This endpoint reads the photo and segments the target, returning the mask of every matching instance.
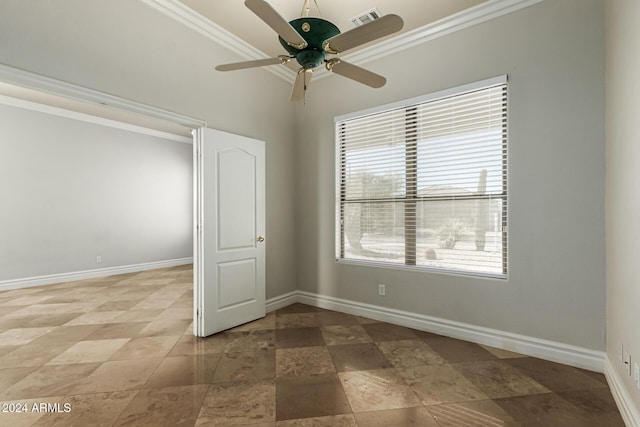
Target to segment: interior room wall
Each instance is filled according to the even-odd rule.
[[[185,115],[206,121],[209,127],[266,141],[267,299],[296,290],[294,264],[296,256],[294,234],[294,110],[288,102],[291,84],[263,70],[247,70],[234,73],[221,73],[214,70],[216,64],[243,60],[240,56],[166,16],[140,1],[120,0],[108,1],[64,0],[53,2],[38,0],[26,2],[19,0],[0,1],[0,63]]]
[[[306,107],[298,109],[296,204],[298,262],[297,281],[302,291],[421,314],[599,351],[605,351],[604,146],[604,3],[600,0],[548,0],[513,13],[361,65],[388,78],[385,88],[374,90],[336,75],[313,80]],[[504,74],[509,77],[509,277],[505,280],[335,263],[335,160],[334,117],[348,113]],[[386,284],[387,297],[377,296],[378,283]]]
[[[607,312],[607,356],[613,369],[620,379],[631,401],[635,402],[636,422],[640,422],[640,391],[626,372],[618,354],[618,344],[623,344],[624,352],[630,352],[633,363],[640,365],[640,294],[638,255],[640,251],[640,175],[637,170],[640,159],[640,123],[638,115],[640,105],[640,3],[633,0],[606,0],[607,75],[606,126],[607,130],[606,153],[606,204]]]
[[[107,268],[184,259],[192,256],[192,200],[193,183],[192,146],[186,143],[6,105],[0,105],[0,189],[3,207],[0,211],[0,282],[15,279],[46,276]]]

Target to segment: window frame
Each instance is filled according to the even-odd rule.
[[[379,106],[335,117],[336,181],[336,222],[335,229],[337,238],[335,255],[337,263],[406,270],[413,270],[486,278],[494,278],[507,280],[509,275],[508,190],[508,81],[507,74],[491,78]],[[434,200],[434,196],[418,196],[417,155],[406,155],[405,177],[411,175],[414,179],[406,179],[405,199],[395,199],[391,201],[404,203],[405,257],[404,263],[385,262],[367,259],[345,258],[345,205],[350,202],[342,185],[346,180],[346,169],[342,167],[346,162],[345,140],[340,136],[345,130],[345,121],[394,110],[405,109],[405,148],[417,154],[419,138],[416,127],[416,114],[420,105],[430,102],[497,86],[505,86],[505,119],[502,128],[502,193],[485,195],[475,194],[465,197],[469,200],[491,199],[498,198],[502,199],[500,227],[504,236],[501,242],[502,248],[502,273],[495,273],[444,268],[416,264],[416,235],[417,231],[416,218],[417,205],[422,201]],[[439,200],[459,200],[464,197],[455,197],[449,196],[442,198],[435,196]],[[406,225],[414,224],[412,228]]]

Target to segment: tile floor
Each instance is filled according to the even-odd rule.
[[[295,304],[268,314],[265,318],[204,339],[192,337],[192,269],[188,266],[61,284],[0,292],[0,426],[250,426],[257,427],[528,426],[624,426],[603,375],[491,348],[376,321],[299,304]]]

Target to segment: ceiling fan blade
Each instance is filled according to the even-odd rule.
[[[236,63],[224,64],[216,66],[215,69],[219,71],[230,71],[249,68],[259,67],[273,65],[285,64],[291,60],[291,58],[283,55],[275,58],[271,58],[256,60],[240,62]]]
[[[305,94],[309,84],[313,75],[313,69],[307,69],[301,68],[298,72],[293,88],[291,96],[291,102],[300,102],[305,100]]]
[[[245,6],[253,12],[275,31],[277,34],[291,46],[297,49],[302,49],[306,47],[307,43],[303,37],[268,3],[263,0],[245,0]]]
[[[373,21],[364,25],[345,32],[326,40],[323,44],[323,49],[330,53],[337,54],[362,45],[379,38],[383,37],[401,30],[404,24],[403,19],[396,15],[390,14]]]
[[[374,88],[380,88],[386,84],[386,78],[382,76],[365,69],[343,61],[334,57],[333,59],[327,61],[326,66],[328,70],[340,75],[354,80]]]

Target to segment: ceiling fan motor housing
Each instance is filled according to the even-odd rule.
[[[305,69],[312,69],[317,67],[323,63],[327,52],[323,48],[323,41],[340,34],[340,30],[335,25],[330,22],[320,18],[308,17],[294,19],[288,23],[304,38],[308,45],[303,49],[297,49],[291,46],[279,36],[279,40],[281,44],[291,55],[295,57],[298,63]]]

